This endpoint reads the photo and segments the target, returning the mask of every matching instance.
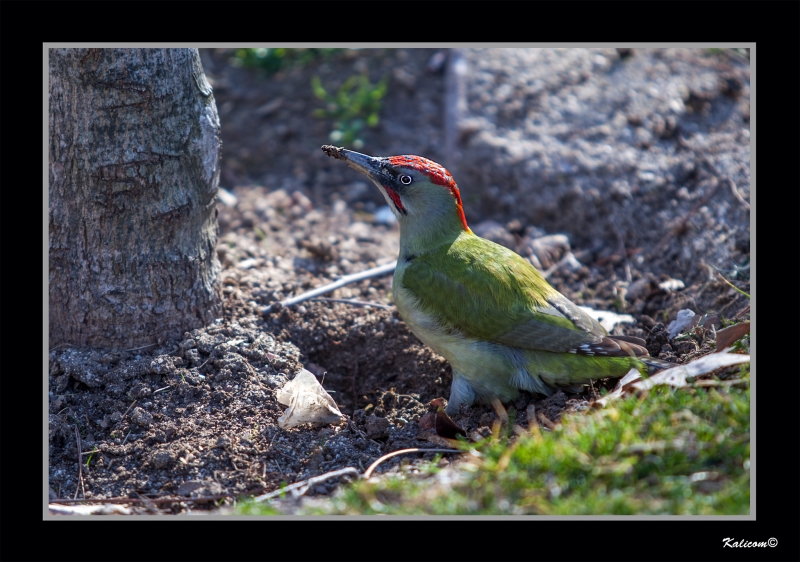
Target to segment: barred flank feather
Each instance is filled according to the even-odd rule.
[[[658,371],[670,368],[677,366],[677,364],[656,358],[648,356],[644,357],[638,357],[648,368],[648,373],[651,374]]]
[[[645,356],[649,356],[648,350],[644,347],[646,343],[643,339],[630,336],[606,336],[600,342],[582,344],[570,352],[584,355],[595,356],[621,357],[625,356],[641,358]]]

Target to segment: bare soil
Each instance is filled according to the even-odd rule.
[[[709,350],[713,327],[743,311],[749,302],[717,277],[714,268],[749,293],[749,63],[743,56],[696,49],[635,50],[624,58],[615,49],[468,49],[461,53],[471,70],[464,77],[465,107],[453,129],[455,149],[446,154],[447,51],[420,49],[373,49],[348,52],[272,75],[230,65],[231,50],[200,50],[220,110],[223,140],[222,186],[236,197],[219,206],[224,316],[176,341],[134,350],[51,349],[49,381],[49,498],[128,499],[105,513],[183,513],[232,505],[236,495],[260,493],[347,466],[362,471],[382,454],[407,447],[440,447],[418,423],[435,399],[449,396],[450,366],[412,335],[392,307],[390,274],[342,287],[326,297],[367,302],[373,307],[316,298],[263,316],[263,306],[397,258],[399,226],[378,221],[381,195],[348,167],[324,156],[319,146],[329,143],[330,123],[311,114],[321,104],[310,91],[312,75],[334,88],[354,73],[367,73],[373,82],[388,75],[390,85],[378,127],[365,131],[363,152],[377,155],[420,154],[448,166],[462,189],[467,217],[474,231],[510,247],[544,268],[555,267],[549,282],[577,304],[632,314],[637,323],[617,326],[616,332],[645,337],[652,355],[683,362]],[[279,429],[276,391],[303,366],[317,375],[349,420],[337,425]],[[555,424],[565,412],[579,413],[610,381],[598,381],[580,394],[523,395],[511,405],[523,427],[529,402]],[[707,317],[697,337],[671,340],[663,327],[684,307]],[[491,407],[473,406],[453,418],[465,431],[487,432],[497,415]],[[408,471],[434,454],[398,456],[382,464],[377,472]],[[319,483],[306,494],[325,497],[346,477]],[[536,245],[544,234],[565,234],[570,244]],[[560,260],[570,248],[579,264]]]

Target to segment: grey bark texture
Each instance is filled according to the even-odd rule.
[[[215,250],[218,232],[216,213],[220,153],[219,120],[214,97],[196,49],[75,49],[50,49],[49,55],[49,347],[65,344],[82,347],[117,348],[146,345],[180,337],[186,331],[211,322],[221,311],[218,289],[219,262]]]

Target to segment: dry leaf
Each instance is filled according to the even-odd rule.
[[[55,515],[131,515],[131,510],[122,505],[107,504],[101,505],[73,505],[49,504],[49,513]]]
[[[427,412],[422,416],[418,422],[419,427],[424,430],[433,429],[435,428],[435,423],[436,415],[432,412]]]
[[[606,406],[611,402],[633,392],[644,392],[658,385],[667,385],[677,388],[684,387],[690,384],[687,379],[697,377],[711,372],[722,367],[750,362],[750,355],[727,353],[713,353],[700,358],[687,364],[678,366],[661,371],[646,379],[642,378],[640,373],[636,369],[632,369],[618,382],[613,391],[603,397],[592,402],[590,406],[602,408]],[[708,386],[701,382],[699,386]]]
[[[465,430],[460,427],[447,415],[442,408],[435,413],[435,428],[436,434],[442,437],[450,439],[455,439],[458,434],[465,436],[467,435]]]
[[[726,328],[717,332],[716,337],[716,353],[722,352],[746,334],[750,332],[750,322],[744,322]]]
[[[446,404],[445,400],[442,398],[436,398],[432,400],[429,402],[430,407],[434,408],[438,410],[440,408],[445,408],[445,404]]]
[[[324,389],[313,374],[305,369],[302,369],[293,380],[287,382],[277,393],[277,399],[280,403],[290,406],[278,420],[278,424],[283,430],[305,423],[335,423],[341,420],[343,416],[332,398]]]
[[[687,379],[709,373],[717,369],[735,364],[746,363],[750,361],[750,355],[727,353],[716,353],[707,355],[689,363],[661,371],[646,379],[634,382],[630,387],[635,390],[646,391],[660,384],[664,384],[678,388],[688,386]]]

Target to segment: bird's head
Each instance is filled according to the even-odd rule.
[[[384,157],[374,157],[345,149],[326,145],[321,148],[325,154],[344,161],[351,167],[367,175],[382,192],[389,206],[400,223],[403,232],[413,225],[413,229],[433,235],[435,231],[443,234],[453,231],[457,234],[462,230],[469,230],[463,210],[459,188],[450,173],[439,164],[423,157],[411,155]]]

